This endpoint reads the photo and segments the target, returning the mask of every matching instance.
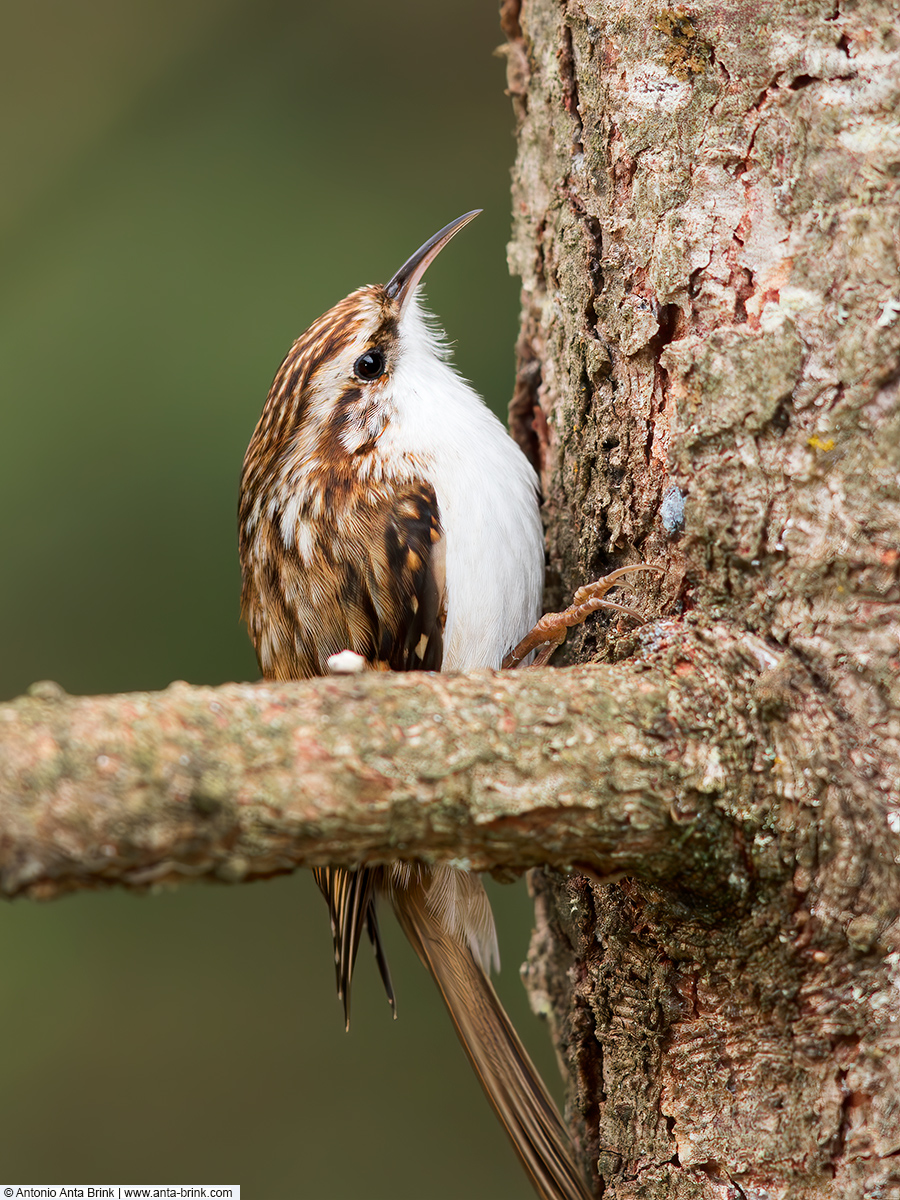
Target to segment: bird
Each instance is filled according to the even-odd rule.
[[[482,210],[475,209],[448,223],[417,249],[387,284],[360,287],[323,314],[295,341],[277,373],[244,458],[238,505],[243,614],[265,679],[300,680],[329,674],[329,660],[350,650],[371,671],[464,671],[498,667],[540,618],[544,573],[544,546],[537,476],[531,464],[496,416],[452,365],[445,336],[424,303],[421,277],[447,243]],[[328,867],[313,871],[332,920],[337,987],[349,1029],[351,981],[363,931],[371,941],[387,998],[396,1016],[395,992],[379,934],[378,902],[385,901],[440,990],[461,1043],[541,1200],[590,1200],[568,1131],[493,988],[489,974],[500,965],[492,908],[479,875],[455,866],[397,862],[386,866]]]

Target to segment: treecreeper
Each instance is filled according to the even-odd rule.
[[[544,570],[544,550],[536,472],[502,425],[451,364],[442,333],[423,306],[420,283],[425,270],[450,239],[478,213],[477,209],[448,224],[416,251],[386,285],[362,286],[329,310],[295,341],[277,374],[244,459],[239,508],[242,608],[264,677],[295,681],[329,673],[329,660],[350,650],[366,669],[456,671],[514,665],[542,643],[558,644],[573,619],[547,624],[523,643],[540,618]],[[379,935],[377,902],[387,900],[417,954],[437,983],[463,1046],[538,1195],[547,1200],[589,1200],[566,1127],[494,991],[488,973],[499,964],[493,915],[480,876],[461,868],[396,862],[383,867],[326,867],[314,872],[332,918],[338,991],[349,1027],[351,981],[363,930],[370,938],[391,1008],[395,995]],[[618,608],[598,598],[614,582],[609,576],[586,606]]]

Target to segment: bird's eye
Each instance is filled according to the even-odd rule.
[[[385,373],[385,356],[380,350],[376,349],[365,353],[358,358],[354,365],[354,372],[358,378],[367,381],[375,380]]]

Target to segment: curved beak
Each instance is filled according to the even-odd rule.
[[[430,264],[452,237],[483,210],[473,210],[454,220],[440,230],[421,246],[404,264],[384,288],[390,299],[398,301],[401,309],[409,299]]]

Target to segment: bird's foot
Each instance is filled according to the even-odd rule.
[[[640,622],[645,619],[643,615],[632,608],[602,599],[605,595],[624,575],[645,570],[662,572],[663,568],[648,564],[637,564],[620,568],[604,577],[581,587],[576,591],[572,605],[562,612],[545,614],[525,637],[504,659],[502,665],[505,670],[515,668],[531,653],[538,651],[532,666],[545,666],[555,649],[564,642],[569,629],[581,624],[593,612],[603,609],[627,615]]]

